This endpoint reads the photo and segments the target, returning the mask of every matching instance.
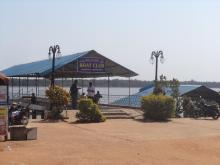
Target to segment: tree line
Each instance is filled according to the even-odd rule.
[[[136,87],[140,88],[149,85],[150,85],[155,81],[149,81],[133,79],[130,80],[130,84],[129,85],[129,80],[117,79],[110,79],[109,84],[110,87],[130,87]],[[25,77],[24,79],[20,79],[20,86],[36,86],[37,83],[39,87],[40,86],[49,86],[50,84],[50,80],[48,79],[38,79],[32,78],[34,79],[29,78],[27,82],[27,80]],[[77,79],[78,81],[78,85],[81,86],[88,86],[89,82],[93,82],[93,84],[97,87],[107,87],[108,85],[108,80],[106,79]],[[191,81],[180,81],[180,84],[185,85],[202,85],[206,86],[210,88],[220,88],[220,82],[211,82]],[[71,85],[75,79],[56,79],[54,83],[60,86],[71,86]],[[18,78],[14,78],[10,80],[10,85],[17,86],[19,86],[19,80]]]

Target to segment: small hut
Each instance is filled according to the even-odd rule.
[[[205,99],[205,100],[214,101],[218,103],[219,105],[220,103],[220,94],[217,92],[205,86],[201,86],[197,88],[195,88],[195,89],[181,95],[184,96],[190,97],[196,99],[201,97]]]

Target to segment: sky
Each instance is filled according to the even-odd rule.
[[[51,45],[60,44],[62,55],[67,55],[75,53],[94,49],[101,54],[140,74],[134,79],[147,80],[153,80],[155,73],[155,64],[151,64],[149,61],[152,51],[162,50],[164,54],[165,60],[164,64],[159,63],[159,75],[163,74],[169,79],[176,78],[182,81],[186,80],[209,81],[220,81],[220,54],[219,50],[220,44],[220,1],[216,0],[115,0],[11,0],[0,0],[0,52],[0,71],[14,65],[40,60],[48,58],[48,50]]]

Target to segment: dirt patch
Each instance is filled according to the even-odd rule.
[[[86,164],[93,165],[114,164],[129,164],[133,165],[148,164],[160,165],[193,164],[197,165],[214,164],[219,164],[220,160],[220,121],[184,119],[175,119],[166,123],[146,123],[133,120],[108,120],[104,123],[74,124],[72,119],[67,122],[48,123],[40,122],[32,122],[30,126],[38,127],[38,139],[33,141],[11,141],[0,143],[0,164],[9,165],[37,165],[41,164],[50,165],[69,165]],[[11,150],[7,150],[7,146],[10,146]]]

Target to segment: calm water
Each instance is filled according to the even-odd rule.
[[[121,95],[125,96],[129,95],[129,88],[117,87],[110,87],[109,90],[109,94],[112,95]],[[108,93],[108,88],[104,87],[96,87],[95,90],[98,91],[103,95],[107,95]],[[39,96],[44,96],[45,94],[45,90],[48,88],[43,87],[39,87],[39,89],[37,90],[39,94]],[[27,95],[27,87],[21,87],[20,90],[20,94],[23,95]],[[17,87],[13,87],[13,94],[15,97],[18,96],[19,92],[19,88]],[[36,93],[36,87],[29,87],[28,90],[28,94],[35,93]],[[137,93],[139,90],[139,88],[130,88],[130,93],[133,94]],[[86,87],[84,88],[79,90],[80,95],[83,91],[86,95],[87,91],[87,89]],[[11,98],[12,94],[12,89],[10,86],[9,91],[9,95]],[[65,87],[63,88],[67,91],[69,91],[69,87]]]
[[[129,94],[129,88],[119,87],[112,87],[110,88],[109,89],[109,94],[112,95],[117,95],[128,96]],[[103,95],[107,95],[108,93],[108,88],[106,87],[96,87],[95,90],[98,91]],[[39,87],[37,91],[38,91],[40,97],[45,95],[45,90],[48,88],[43,87]],[[21,87],[20,90],[20,94],[23,95],[27,95],[27,87]],[[18,96],[19,90],[19,88],[17,87],[13,87],[13,94],[15,97]],[[36,93],[36,88],[34,87],[29,87],[28,90],[28,94],[35,93]],[[134,94],[138,92],[140,88],[130,88],[130,94]],[[83,91],[86,95],[87,91],[87,89],[86,87],[84,88],[79,90],[80,95]],[[9,91],[9,95],[11,99],[12,93],[12,89],[10,86]],[[214,90],[218,92],[220,91],[220,88],[211,88]],[[63,88],[67,91],[69,91],[69,87],[65,87]]]

